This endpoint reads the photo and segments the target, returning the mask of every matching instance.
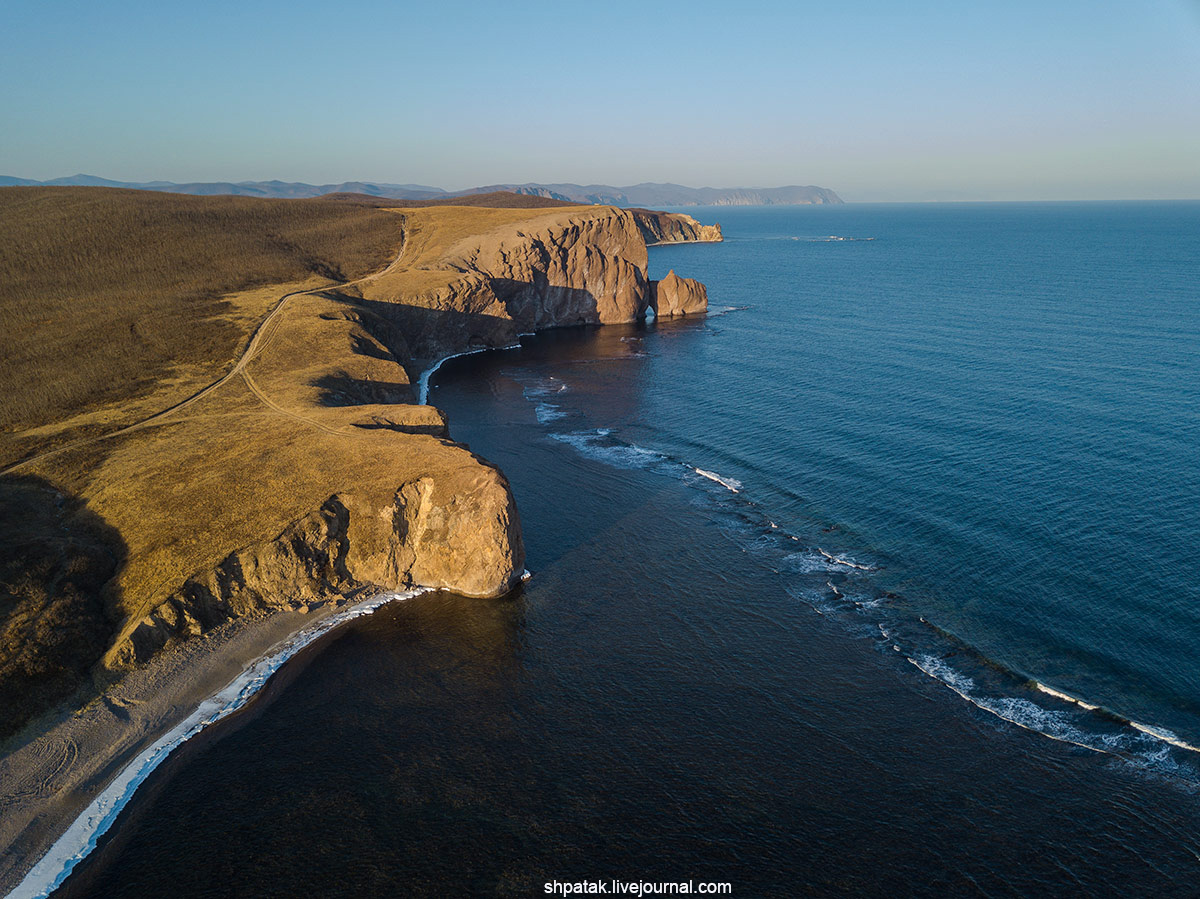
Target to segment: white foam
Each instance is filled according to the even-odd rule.
[[[210,725],[244,706],[285,662],[330,629],[346,621],[372,613],[385,604],[413,597],[426,592],[426,587],[404,592],[379,594],[343,609],[302,630],[256,661],[127,765],[75,820],[9,895],[7,899],[34,899],[48,896],[61,885],[76,865],[88,855],[131,799],[137,789],[174,749]]]
[[[1185,741],[1172,731],[1153,725],[1144,724],[1130,720],[1130,726],[1158,740],[1188,751],[1200,753],[1200,748]]]
[[[428,405],[428,399],[430,378],[445,362],[456,358],[494,350],[507,350],[518,349],[522,346],[519,341],[502,347],[481,347],[449,355],[441,358],[419,376],[418,383],[417,402],[421,405]],[[533,336],[523,334],[521,336]]]
[[[730,306],[710,307],[707,313],[707,318],[713,318],[729,314],[733,312],[749,310],[752,306],[745,305],[741,306]]]
[[[693,467],[693,471],[698,474],[725,487],[733,493],[739,493],[742,486],[741,482],[737,481],[736,479],[725,477],[713,472],[696,467]]]
[[[1114,755],[1131,762],[1177,770],[1178,766],[1168,753],[1167,744],[1192,752],[1200,752],[1200,748],[1188,743],[1170,730],[1133,721],[1127,722],[1139,734],[1089,732],[1074,724],[1066,712],[1049,710],[1025,698],[977,695],[973,680],[950,667],[942,660],[930,654],[907,660],[928,675],[940,681],[973,705],[1010,723],[1060,742],[1068,743],[1099,753]],[[1035,681],[1036,689],[1089,711],[1097,711],[1100,707]],[[1146,737],[1152,738],[1155,742],[1147,744]]]
[[[1035,681],[1035,685],[1038,690],[1059,699],[1079,706],[1087,710],[1092,711],[1098,710],[1099,706],[1091,704],[1041,683]]]
[[[634,445],[601,443],[611,432],[607,429],[597,429],[592,431],[549,434],[551,438],[568,444],[583,456],[621,469],[645,469],[651,466],[665,461],[666,457],[657,452]]]
[[[835,556],[818,547],[817,550],[820,554],[835,564],[865,571],[877,570],[871,566],[862,564],[843,558]]]
[[[1145,724],[1129,719],[1128,724],[1134,729],[1155,739],[1188,751],[1200,753],[1200,748],[1187,742],[1173,731],[1154,725]],[[1089,703],[1039,682],[1034,682],[1037,689],[1062,700],[1069,702],[1089,711],[1099,711],[1100,706]]]
[[[1106,753],[1111,751],[1086,742],[1087,736],[1067,722],[1064,713],[1049,711],[1025,699],[1009,697],[982,697],[974,695],[975,681],[952,668],[939,658],[929,655],[924,655],[916,659],[909,657],[908,661],[928,675],[940,681],[961,697],[979,708],[1015,725],[1058,741],[1073,744],[1092,751]]]
[[[557,406],[549,403],[542,402],[536,406],[535,412],[538,422],[543,424],[564,418],[568,415]]]
[[[970,700],[969,691],[976,687],[973,679],[953,669],[941,659],[935,656],[926,654],[916,658],[909,658],[908,661],[928,675],[942,682],[964,698]]]
[[[487,351],[488,348],[484,347],[446,356],[440,359],[422,373],[418,380],[418,390],[417,401],[419,405],[428,405],[429,386],[432,375],[448,360]]]
[[[826,559],[808,551],[787,554],[782,560],[788,571],[798,573],[830,572],[835,570]],[[798,540],[798,538],[789,535],[790,539]]]
[[[534,382],[523,387],[523,394],[526,399],[534,401],[540,398],[562,393],[568,391],[568,385],[557,377],[551,376],[543,379],[539,379]]]

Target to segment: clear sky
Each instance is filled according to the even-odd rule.
[[[495,2],[346,0],[342,2],[166,2],[7,0],[0,16],[0,174],[45,179],[82,172],[120,180],[293,180],[321,183],[361,180],[430,184],[451,189],[501,182],[629,183],[669,180],[694,186],[774,186],[798,183],[831,187],[848,200],[1200,198],[1200,0],[827,0],[812,2]]]

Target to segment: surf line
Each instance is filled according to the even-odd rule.
[[[820,554],[833,563],[864,571],[871,571],[876,569],[871,566],[861,564],[835,556],[817,546],[817,550]]]
[[[487,346],[475,348],[445,356],[439,359],[432,365],[421,373],[418,379],[417,390],[417,405],[428,405],[428,398],[431,376],[446,362],[452,359],[475,354],[492,351],[503,351],[521,348],[521,344],[518,338],[518,341],[502,347],[493,347]],[[533,336],[533,332],[523,332],[517,337]]]
[[[6,899],[45,899],[65,881],[72,871],[95,847],[98,841],[110,828],[139,787],[174,750],[209,726],[245,706],[279,668],[299,651],[335,627],[347,621],[370,614],[388,603],[409,599],[429,591],[433,588],[419,587],[408,591],[380,593],[349,606],[303,629],[255,660],[223,688],[200,704],[194,711],[125,766],[75,820],[28,873]]]
[[[724,477],[716,473],[696,467],[691,466],[693,471],[697,474],[714,482],[719,484],[734,493],[740,493],[741,482],[731,478]]]

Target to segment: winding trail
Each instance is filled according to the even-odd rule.
[[[368,282],[393,271],[400,265],[406,251],[407,231],[401,218],[400,229],[400,246],[393,259],[382,269],[357,279],[286,293],[255,328],[243,352],[228,371],[219,378],[185,399],[134,423],[102,435],[78,439],[18,461],[0,470],[0,476],[11,474],[25,467],[75,449],[158,425],[168,418],[192,406],[235,378],[241,376],[257,399],[276,412],[334,434],[344,435],[345,432],[327,426],[281,407],[272,401],[252,379],[247,370],[248,365],[269,341],[289,301],[296,297]]]

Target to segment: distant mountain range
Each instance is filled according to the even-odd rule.
[[[317,185],[283,181],[177,183],[164,181],[142,182],[122,182],[81,174],[45,182],[0,175],[0,186],[33,185],[51,186],[56,185],[99,186],[202,195],[232,195],[286,198],[314,197],[332,193],[356,193],[391,199],[426,200],[500,191],[505,191],[585,204],[595,203],[625,207],[760,205],[793,205],[838,204],[844,202],[832,190],[814,186],[791,186],[772,188],[693,188],[675,184],[645,183],[624,187],[562,183],[550,184],[531,183],[490,185],[453,192],[425,185],[360,182]]]

